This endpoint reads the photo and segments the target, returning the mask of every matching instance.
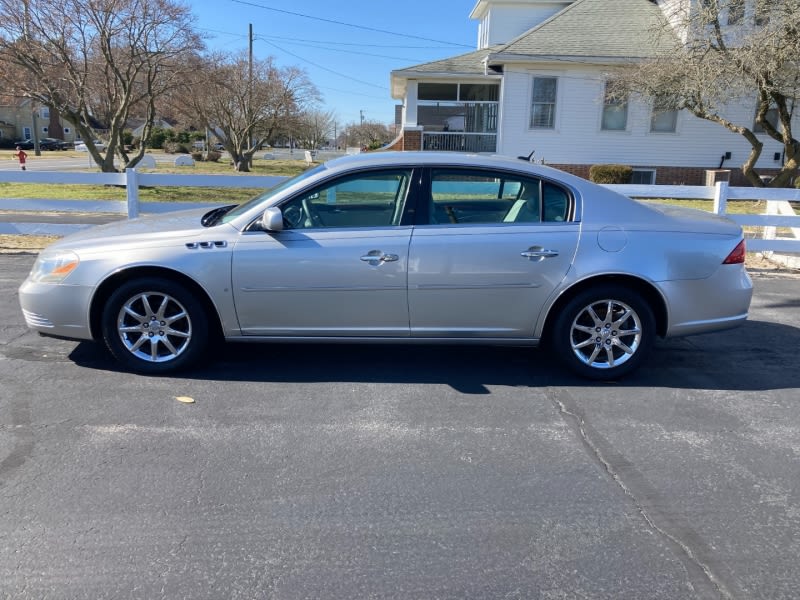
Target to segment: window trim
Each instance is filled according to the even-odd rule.
[[[446,165],[425,166],[420,183],[421,187],[417,197],[418,205],[416,225],[420,226],[443,227],[452,227],[456,226],[461,228],[478,227],[555,227],[573,224],[579,222],[577,199],[578,195],[572,187],[561,182],[538,174],[505,169],[498,169],[480,166]],[[433,172],[442,170],[452,172],[460,172],[490,178],[537,180],[539,188],[539,221],[513,222],[449,223],[434,223],[430,213],[433,206]],[[544,188],[546,184],[556,187],[564,192],[567,204],[564,221],[544,221],[545,214],[544,197]]]
[[[654,98],[651,108],[650,116],[649,133],[656,134],[676,134],[678,131],[679,109],[664,109],[658,107],[658,100]],[[673,121],[673,128],[669,130],[654,129],[655,118],[660,114],[666,114],[672,112],[674,116]]]
[[[632,174],[641,173],[650,173],[651,178],[649,183],[637,183],[633,185],[655,185],[657,176],[657,169],[653,168],[632,168]]]
[[[555,131],[558,127],[558,103],[560,83],[560,76],[553,74],[532,74],[529,87],[530,99],[528,106],[529,113],[528,126],[528,130],[539,131]],[[554,97],[552,103],[538,102],[534,102],[536,81],[545,79],[554,80],[555,82]],[[552,105],[551,124],[547,126],[538,126],[534,124],[535,105]]]
[[[401,172],[408,173],[408,181],[405,187],[404,197],[400,200],[402,207],[400,223],[376,226],[315,227],[305,228],[286,228],[281,231],[287,233],[296,232],[350,230],[361,229],[382,229],[406,227],[414,224],[414,216],[416,212],[416,200],[419,175],[419,168],[412,165],[393,165],[361,169],[356,172],[342,173],[323,179],[311,187],[304,188],[274,205],[283,211],[284,207],[302,197],[339,184],[345,181],[366,177]],[[245,231],[259,231],[260,215],[246,227]]]
[[[628,131],[629,101],[627,97],[624,101],[609,102],[608,97],[608,87],[610,82],[606,81],[604,85],[603,98],[603,104],[601,109],[600,122],[600,130],[606,132],[624,132]],[[610,108],[615,108],[621,105],[624,116],[623,127],[621,128],[609,128],[605,126],[606,118],[606,111]]]

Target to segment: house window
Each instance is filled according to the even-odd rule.
[[[655,185],[656,175],[656,171],[653,169],[633,169],[630,183],[640,185]]]
[[[459,100],[463,102],[497,102],[499,99],[499,86],[495,84],[460,84],[459,96]]]
[[[609,82],[606,82],[604,97],[604,102],[601,126],[602,130],[613,131],[622,131],[626,130],[627,124],[627,98],[622,98],[615,96]]]
[[[49,133],[48,132],[48,127],[42,127],[42,132],[45,134]]]
[[[71,129],[68,127],[64,127],[63,129],[64,135],[69,134],[71,133]]]
[[[555,129],[555,114],[557,91],[557,77],[534,77],[533,82],[532,104],[531,109],[530,127],[537,129]]]
[[[729,26],[738,24],[743,21],[745,14],[745,4],[744,0],[729,0],[728,7],[728,15],[727,22]]]
[[[458,84],[433,83],[427,82],[420,82],[418,85],[418,100],[450,101],[454,101],[458,100]]]
[[[30,127],[24,127],[23,130],[23,140],[27,140],[31,139],[32,135],[32,132]]]
[[[663,98],[656,98],[654,102],[651,117],[650,131],[660,133],[673,133],[676,131],[678,111],[670,106]]]
[[[49,119],[50,115],[49,108],[47,107],[41,107],[40,112],[40,117],[45,119]]]
[[[779,125],[779,119],[778,110],[775,106],[768,109],[764,119],[775,129],[777,129]],[[765,130],[762,124],[757,122],[754,119],[753,132],[756,133],[765,133]]]

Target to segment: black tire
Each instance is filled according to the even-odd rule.
[[[162,374],[185,368],[197,362],[203,355],[209,342],[208,316],[202,304],[182,285],[158,277],[149,277],[129,281],[120,286],[109,298],[103,310],[102,319],[102,333],[104,341],[116,360],[129,370],[146,374]]]
[[[562,308],[555,321],[551,334],[551,345],[560,360],[571,370],[582,377],[598,380],[613,380],[621,378],[639,367],[651,349],[656,335],[656,325],[652,310],[640,293],[620,285],[606,284],[591,288],[579,293]]]

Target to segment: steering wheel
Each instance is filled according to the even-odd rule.
[[[283,217],[285,225],[292,229],[296,229],[302,227],[304,222],[303,215],[303,211],[298,205],[289,205],[283,212]]]
[[[309,198],[306,197],[302,199],[302,206],[306,216],[306,220],[305,227],[325,227],[318,213],[312,208],[312,204]]]

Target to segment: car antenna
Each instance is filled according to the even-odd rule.
[[[518,156],[518,159],[523,160],[527,162],[533,162],[533,157],[535,153],[535,149],[527,156]]]

